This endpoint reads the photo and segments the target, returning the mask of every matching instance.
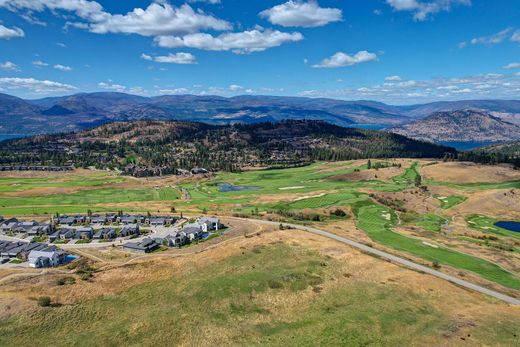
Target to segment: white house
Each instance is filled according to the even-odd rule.
[[[36,251],[31,251],[28,256],[29,264],[30,266],[35,268],[50,267],[54,267],[59,265],[61,260],[61,253],[56,249],[51,248],[47,248],[42,250]]]
[[[196,222],[200,225],[203,232],[213,231],[215,230],[219,230],[220,226],[221,226],[220,221],[218,218],[212,217],[199,217]]]

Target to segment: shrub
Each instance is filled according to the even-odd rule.
[[[50,297],[46,296],[40,296],[37,300],[39,306],[43,307],[47,307],[51,305],[51,301]]]
[[[342,210],[338,208],[339,209],[337,209],[333,211],[331,211],[331,215],[332,214],[338,217],[345,217],[346,215],[346,213]]]
[[[278,289],[283,288],[283,284],[279,281],[275,279],[272,279],[268,281],[268,284],[269,288],[274,289]]]
[[[61,286],[62,285],[75,284],[76,281],[74,277],[65,277],[58,279],[56,282],[56,284]]]

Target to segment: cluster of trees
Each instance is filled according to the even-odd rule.
[[[475,150],[471,151],[462,152],[457,155],[456,159],[463,161],[469,161],[482,164],[487,164],[492,165],[496,164],[505,163],[512,164],[516,169],[520,169],[520,154],[511,154],[500,152],[489,152],[485,150]],[[445,160],[453,159],[453,156],[447,156]]]

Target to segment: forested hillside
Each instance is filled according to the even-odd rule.
[[[190,169],[194,167],[201,167],[212,170],[238,171],[246,167],[262,167],[302,165],[317,160],[344,160],[365,158],[412,157],[443,157],[448,153],[455,155],[456,151],[452,148],[410,139],[400,135],[377,131],[341,127],[321,121],[309,121],[302,120],[260,124],[218,126],[191,122],[153,121],[119,122],[105,125],[83,132],[52,135],[41,135],[23,139],[7,141],[0,144],[0,165],[74,165],[78,167],[118,168],[137,175],[151,175],[177,172],[178,169]]]

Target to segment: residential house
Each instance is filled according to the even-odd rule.
[[[28,260],[28,256],[30,252],[34,250],[36,251],[41,250],[49,246],[43,243],[31,242],[33,243],[27,243],[23,246],[22,247],[16,256],[17,257],[23,260]]]
[[[166,236],[165,239],[166,242],[169,247],[180,247],[188,243],[188,238],[185,232],[178,232],[180,233],[176,233]]]
[[[90,227],[77,228],[74,237],[74,239],[78,239],[87,240],[92,239],[93,233],[93,229]]]
[[[107,217],[105,216],[98,215],[94,215],[90,217],[90,223],[93,224],[105,224],[107,221]]]
[[[203,233],[202,227],[200,224],[196,223],[190,223],[192,224],[187,224],[183,227],[182,232],[185,233],[189,240],[192,241],[201,237]]]
[[[117,221],[122,224],[129,224],[144,223],[145,219],[145,217],[140,215],[122,215],[124,216],[119,216]]]
[[[74,229],[61,229],[60,231],[59,238],[62,240],[69,240],[73,238],[76,234],[76,230]]]
[[[2,224],[0,224],[0,231],[4,232],[4,233],[8,232],[13,231],[13,228],[17,226],[19,222],[16,218],[9,218],[11,219],[6,219],[2,221]]]
[[[116,238],[117,236],[115,230],[112,228],[102,228],[94,234],[93,238],[99,240],[112,240]]]
[[[152,226],[159,226],[170,225],[174,223],[175,222],[175,218],[167,216],[163,217],[161,216],[159,216],[155,217],[148,217],[145,222]]]
[[[202,231],[206,232],[219,230],[221,226],[220,221],[218,218],[212,217],[199,217],[196,222],[201,225]]]
[[[28,243],[27,242],[15,241],[17,242],[6,241],[2,241],[0,244],[0,257],[7,257],[9,258],[16,257],[19,251],[19,246],[23,246]]]
[[[105,217],[107,222],[109,223],[113,223],[117,221],[117,215],[112,213],[107,213]]]
[[[139,225],[135,224],[129,224],[131,225],[127,225],[121,228],[120,232],[120,236],[123,237],[136,236],[140,234],[139,227]]]
[[[52,232],[52,228],[51,225],[47,224],[43,224],[41,225],[37,225],[30,228],[28,232],[27,231],[28,236],[34,236],[47,235],[51,233]]]
[[[160,244],[156,242],[156,241],[149,238],[147,238],[143,240],[138,242],[130,242],[123,244],[123,248],[130,251],[142,253],[148,253],[153,251],[160,247]]]
[[[55,247],[48,247],[41,250],[34,250],[29,253],[28,258],[30,266],[35,268],[50,267],[54,267],[58,265],[63,262],[64,257],[64,253],[60,250]]]
[[[64,216],[59,216],[56,220],[58,224],[65,225],[69,225],[85,223],[87,217],[79,215],[73,216],[62,215]]]

